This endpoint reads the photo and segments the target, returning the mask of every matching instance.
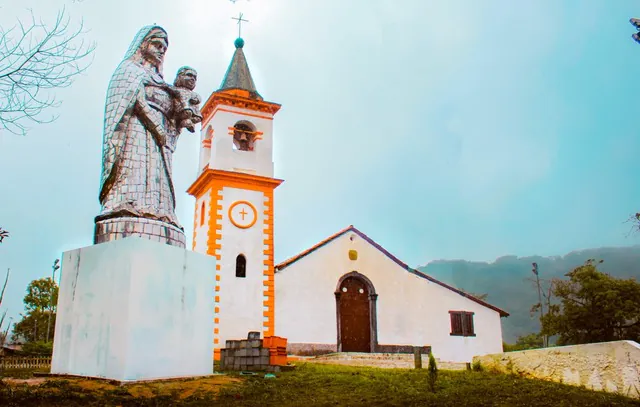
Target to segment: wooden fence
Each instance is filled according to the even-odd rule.
[[[0,357],[0,369],[39,369],[50,368],[51,364],[51,356],[13,356],[9,357],[5,356],[6,357]]]

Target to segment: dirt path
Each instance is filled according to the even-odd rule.
[[[4,378],[3,382],[12,386],[20,386],[24,385],[33,386],[39,386],[45,383],[60,382],[64,381],[74,388],[91,393],[102,393],[120,389],[126,390],[129,394],[135,398],[153,398],[159,396],[177,394],[180,399],[184,399],[197,393],[210,394],[217,394],[222,387],[228,384],[241,382],[241,379],[224,375],[215,375],[210,377],[195,379],[187,379],[167,381],[160,381],[119,385],[105,380],[93,379],[71,378],[40,377],[25,379]]]

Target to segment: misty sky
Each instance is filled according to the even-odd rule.
[[[220,84],[234,50],[237,27],[231,17],[242,11],[250,22],[243,26],[244,49],[258,90],[265,99],[284,105],[274,121],[275,173],[285,181],[275,192],[276,261],[281,261],[352,223],[402,260],[416,267],[435,259],[493,260],[501,255],[559,255],[582,248],[639,244],[625,220],[640,208],[639,163],[640,46],[631,39],[634,29],[627,20],[640,15],[640,3],[630,0],[531,0],[527,1],[329,0],[238,0],[145,1],[139,0],[0,0],[0,24],[5,28],[28,16],[26,8],[50,22],[63,5],[75,24],[84,18],[86,40],[98,43],[92,66],[69,88],[56,92],[62,103],[55,123],[33,126],[25,137],[0,131],[0,225],[12,233],[0,247],[0,271],[13,270],[5,305],[14,317],[24,309],[21,302],[28,281],[50,274],[52,262],[61,252],[92,244],[93,217],[99,213],[98,193],[105,94],[109,79],[139,28],[156,22],[168,31],[170,41],[163,74],[171,82],[178,67],[189,64],[199,71],[198,91],[206,99]],[[192,234],[194,199],[184,191],[196,178],[200,136],[184,132],[173,162],[178,214],[189,240]]]

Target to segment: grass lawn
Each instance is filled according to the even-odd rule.
[[[640,401],[606,393],[590,391],[582,388],[494,373],[463,371],[440,371],[435,394],[428,390],[426,370],[384,369],[300,363],[294,371],[278,373],[276,379],[265,379],[263,373],[257,376],[219,375],[202,379],[115,386],[104,381],[77,379],[37,379],[40,383],[24,384],[14,379],[0,384],[0,406],[269,406],[502,406],[640,406]],[[29,377],[29,372],[5,372],[6,376]]]

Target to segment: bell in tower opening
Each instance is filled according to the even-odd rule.
[[[234,148],[241,151],[253,151],[254,149],[255,136],[256,132],[252,129],[250,125],[243,123],[239,123],[234,126],[234,138],[233,140]]]

